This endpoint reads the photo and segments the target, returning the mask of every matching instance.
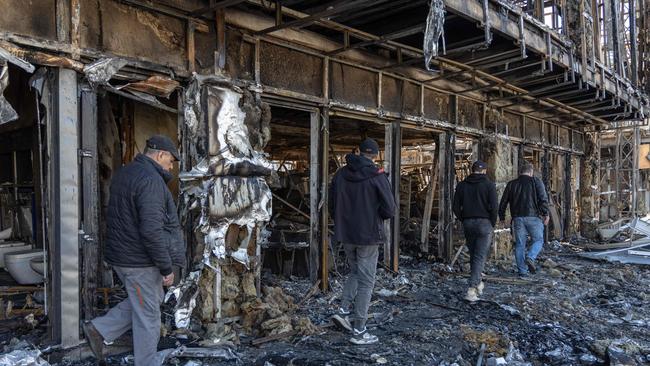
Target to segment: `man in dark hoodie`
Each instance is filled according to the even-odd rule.
[[[484,284],[480,278],[487,258],[492,240],[493,231],[497,220],[498,205],[495,184],[488,179],[486,174],[487,166],[483,161],[476,161],[472,166],[472,174],[457,185],[453,201],[453,212],[462,223],[467,246],[470,254],[471,275],[469,283],[469,288],[464,299],[472,302],[478,301],[484,289]]]
[[[512,218],[512,234],[515,240],[515,258],[520,276],[527,276],[528,272],[535,273],[536,269],[535,261],[543,246],[544,238],[544,226],[548,224],[549,218],[548,200],[545,187],[542,181],[533,175],[534,169],[532,164],[526,163],[520,167],[520,174],[518,178],[509,182],[504,191],[499,208],[499,216],[501,221],[505,221],[506,210],[509,204]],[[530,250],[526,253],[528,235],[532,241]]]
[[[329,204],[334,223],[334,234],[333,241],[343,243],[351,271],[343,290],[341,308],[333,320],[353,333],[350,341],[354,344],[373,344],[379,339],[366,330],[367,313],[374,285],[378,256],[378,246],[386,240],[382,222],[393,217],[395,209],[395,200],[386,174],[373,163],[379,153],[378,145],[373,139],[366,139],[360,144],[359,154],[353,153],[346,156],[347,165],[336,173],[331,184],[329,196]],[[352,321],[351,325],[346,316],[352,313]]]
[[[174,143],[167,136],[155,135],[148,140],[144,154],[139,154],[133,161],[116,172],[111,182],[109,203],[106,216],[107,225],[105,255],[105,260],[112,265],[124,285],[128,297],[113,308],[105,315],[83,324],[84,332],[91,349],[98,360],[102,360],[104,342],[112,342],[129,329],[133,331],[134,360],[136,366],[148,366],[154,364],[160,332],[161,320],[160,306],[164,297],[163,286],[171,286],[174,280],[172,265],[185,266],[185,246],[180,228],[176,206],[166,184],[172,179],[171,169],[175,160],[180,160]]]

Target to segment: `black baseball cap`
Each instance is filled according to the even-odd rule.
[[[181,161],[180,160],[179,154],[175,145],[170,138],[164,135],[154,135],[149,138],[146,143],[147,147],[152,149],[166,151],[170,153],[177,161]]]
[[[359,148],[361,153],[371,154],[374,155],[378,155],[379,153],[379,148],[378,143],[374,140],[370,138],[366,138],[360,145]]]
[[[483,170],[487,169],[487,165],[485,162],[478,160],[472,164],[472,171],[474,172]]]

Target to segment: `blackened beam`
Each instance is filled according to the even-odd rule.
[[[552,99],[563,96],[573,95],[586,92],[586,90],[579,89],[575,90],[567,90],[560,92],[548,94],[545,94],[551,91],[550,90],[544,91],[543,95],[536,94],[537,98],[530,100],[515,102],[505,105],[501,106],[501,108],[505,108],[510,107],[517,105],[521,106],[537,102],[537,100]]]
[[[493,73],[493,75],[499,77],[513,72],[518,71],[537,66],[537,67],[541,66],[539,65],[545,61],[542,60],[535,60],[533,62],[521,65],[511,68],[507,69],[497,72]]]
[[[208,24],[207,22],[179,9],[162,6],[160,4],[152,5],[141,0],[118,0],[121,2],[131,6],[154,12],[175,18],[179,19],[188,20],[195,22],[200,26],[195,29],[203,33],[209,32]]]
[[[629,117],[632,113],[628,112],[620,112],[618,113],[613,113],[605,115],[596,115],[594,116],[602,119],[605,118],[618,117],[625,118]],[[551,122],[561,124],[561,123],[568,124],[573,124],[591,120],[588,118],[584,118],[580,119],[567,121],[563,121],[558,119],[554,120],[550,120]],[[609,121],[612,122],[616,122],[614,121]]]
[[[201,15],[221,9],[227,7],[236,5],[245,1],[247,0],[225,0],[218,2],[215,4],[198,9],[189,13],[190,16],[197,16]]]
[[[492,102],[497,101],[510,100],[519,98],[524,97],[531,97],[535,96],[567,86],[574,84],[570,82],[564,82],[559,84],[558,84],[540,88],[520,94],[517,94],[506,97],[497,98],[491,100]]]
[[[610,100],[598,102],[594,101],[594,99],[587,99],[589,100],[584,100],[570,104],[566,104],[576,107],[574,106],[601,106],[605,103],[611,104]],[[536,113],[540,113],[556,109],[556,107],[545,107],[547,108],[538,109],[531,111],[523,113],[524,115],[528,115]]]
[[[511,50],[505,52],[476,59],[471,59],[464,62],[468,65],[473,66],[483,66],[486,61],[492,61],[496,59],[499,61],[506,60],[512,58],[509,56],[513,56],[519,54],[519,50]],[[520,59],[520,57],[517,58]]]
[[[369,0],[357,0],[355,1],[339,1],[324,10],[308,16],[271,27],[255,32],[254,35],[262,35],[286,28],[296,28],[312,22],[320,20],[322,18],[330,17],[340,13],[358,8],[365,5],[371,1]]]
[[[399,1],[394,0],[381,5],[375,6],[349,14],[344,14],[337,18],[337,21],[344,22],[361,18],[364,25],[391,15],[396,10],[401,12],[411,8],[427,4],[428,1],[403,0]],[[389,11],[393,10],[393,12]]]
[[[494,67],[504,65],[511,62],[521,61],[523,59],[519,57],[514,58],[501,60],[486,64],[483,64],[479,67],[475,67],[475,70],[485,70]],[[442,79],[449,79],[449,78],[468,73],[472,72],[465,69],[445,74],[441,72],[441,75],[428,79],[427,79],[422,82],[429,82],[436,81]],[[505,78],[504,81],[511,82]],[[501,82],[496,83],[501,85]]]
[[[328,56],[332,56],[345,51],[352,49],[364,47],[377,44],[380,44],[390,40],[400,39],[401,38],[419,33],[423,31],[425,27],[424,24],[418,24],[418,25],[411,27],[392,33],[381,36],[380,35],[380,39],[361,42],[343,47],[327,53]]]

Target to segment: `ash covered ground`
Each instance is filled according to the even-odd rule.
[[[331,293],[317,293],[301,303],[312,286],[306,279],[288,279],[265,274],[263,282],[267,285],[280,287],[299,304],[294,311],[296,316],[307,317],[318,327],[317,333],[305,336],[298,335],[253,346],[249,344],[255,337],[240,336],[235,350],[238,360],[226,360],[218,358],[171,358],[166,365],[358,365],[369,364],[406,365],[475,365],[482,355],[482,364],[496,364],[501,357],[509,365],[650,365],[650,267],[593,261],[581,258],[565,248],[557,247],[554,251],[548,250],[540,257],[538,274],[522,279],[516,276],[511,262],[489,262],[485,269],[486,287],[482,301],[472,304],[462,300],[467,284],[466,272],[443,265],[402,256],[399,276],[380,269],[371,307],[368,328],[381,339],[377,345],[355,346],[348,342],[349,335],[333,326],[329,319],[338,307],[344,276],[333,276]],[[132,362],[127,353],[109,358],[108,365],[128,365]],[[92,361],[76,362],[58,361],[59,365],[93,365]],[[161,343],[167,342],[167,348],[174,343],[168,336]]]

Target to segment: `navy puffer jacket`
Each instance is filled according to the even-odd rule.
[[[110,198],[106,216],[107,224],[105,259],[111,265],[123,267],[142,267],[157,266],[163,276],[172,273],[172,264],[185,267],[185,245],[180,227],[177,210],[172,196],[166,184],[173,177],[157,163],[147,156],[140,154],[130,163],[118,170],[112,179],[110,190]]]

